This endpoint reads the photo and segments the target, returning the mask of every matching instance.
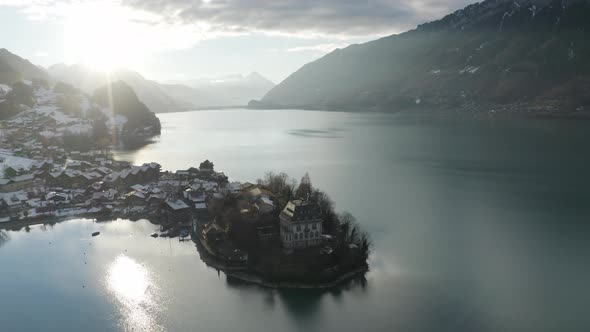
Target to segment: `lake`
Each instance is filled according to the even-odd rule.
[[[274,290],[233,282],[201,262],[194,244],[148,237],[158,227],[147,222],[72,220],[51,226],[34,226],[29,230],[0,232],[0,331],[263,331],[589,331],[590,277],[590,152],[590,121],[522,119],[479,120],[370,113],[350,113],[288,110],[233,110],[159,114],[163,133],[153,143],[134,151],[116,151],[117,158],[138,163],[157,161],[167,170],[186,169],[208,158],[232,180],[254,181],[268,171],[285,172],[297,179],[309,171],[313,184],[329,193],[339,211],[351,211],[376,243],[365,282],[330,291]],[[101,236],[90,237],[92,231],[101,231]]]

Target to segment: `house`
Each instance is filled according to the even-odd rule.
[[[176,200],[174,201],[166,201],[166,205],[169,211],[179,212],[180,211],[187,210],[190,208],[189,207],[184,201],[180,200]]]
[[[56,203],[59,202],[64,202],[69,201],[70,196],[68,194],[60,192],[49,192],[44,196],[44,200],[48,201],[52,201]]]
[[[123,196],[123,198],[126,204],[130,206],[137,205],[144,205],[145,203],[145,195],[143,192],[135,190]]]
[[[153,191],[152,190],[152,194],[149,195],[146,201],[149,207],[157,207],[162,205],[163,202],[164,204],[165,198],[165,194],[161,193],[153,193]]]
[[[279,216],[280,220],[280,235],[283,247],[287,252],[297,249],[307,248],[320,245],[322,232],[322,220],[320,217],[320,211],[318,206],[308,201],[298,200],[291,200],[285,207]]]
[[[0,207],[3,215],[8,215],[13,213],[25,207],[26,203],[29,199],[24,192],[15,192],[4,194],[1,198]]]
[[[213,168],[211,168],[203,166],[199,168],[199,178],[203,179],[207,179],[208,178],[212,175],[214,174],[214,172]]]
[[[236,194],[240,192],[242,186],[240,182],[234,182],[227,184],[226,188],[230,194]]]
[[[275,195],[269,190],[255,186],[254,187],[250,186],[247,191],[247,195],[250,199],[252,203],[257,209],[259,214],[266,214],[271,212],[275,210],[275,205],[272,199]]]
[[[192,203],[203,203],[206,201],[205,197],[202,192],[190,188],[183,191],[183,197],[188,201]]]
[[[97,202],[106,202],[115,200],[117,197],[118,193],[116,190],[112,189],[108,189],[108,190],[100,192],[94,192],[91,199]]]
[[[194,203],[195,214],[196,216],[199,220],[208,220],[209,218],[208,208],[206,203],[204,202]]]
[[[175,200],[169,200],[164,203],[162,207],[165,213],[166,218],[170,221],[181,222],[190,221],[191,213],[190,207],[183,201],[179,199]]]
[[[9,179],[0,179],[0,192],[9,192],[18,191],[29,188],[33,186],[34,174],[28,174],[24,175],[16,176]]]

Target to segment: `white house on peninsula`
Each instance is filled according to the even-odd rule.
[[[318,206],[308,201],[296,200],[291,200],[280,214],[280,234],[283,247],[286,251],[291,251],[297,249],[302,249],[320,245],[322,236],[322,221],[320,217],[320,211]]]

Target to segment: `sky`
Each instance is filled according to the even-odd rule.
[[[255,71],[277,83],[302,66],[336,49],[413,29],[419,24],[437,19],[474,1],[470,0],[276,0],[270,1],[250,0],[5,0],[0,1],[0,46],[39,65],[46,67],[58,63],[82,63],[99,70],[112,70],[120,68],[135,70],[150,79],[164,81],[209,77],[220,77],[238,73],[245,74]]]

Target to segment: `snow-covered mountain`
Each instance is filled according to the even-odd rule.
[[[158,83],[144,78],[139,73],[127,70],[121,70],[108,74],[102,72],[94,71],[82,65],[74,65],[56,64],[47,69],[54,81],[62,81],[80,89],[88,93],[93,93],[98,87],[103,86],[110,82],[122,81],[132,87],[141,101],[147,105],[152,111],[157,113],[166,112],[173,112],[191,109],[192,105],[183,102],[169,96]]]
[[[109,81],[122,81],[131,86],[141,100],[152,110],[157,113],[172,112],[211,107],[242,106],[247,105],[249,100],[261,97],[275,85],[257,73],[253,73],[247,76],[237,75],[212,79],[198,79],[189,81],[161,83],[147,79],[138,73],[130,70],[118,70],[107,75],[101,72],[93,71],[82,65],[72,65],[58,64],[50,67],[48,71],[54,80],[65,82],[81,89],[89,94],[100,86],[104,85]]]
[[[182,81],[172,81],[165,85],[165,89],[170,95],[189,102],[198,107],[246,106],[250,100],[262,98],[275,84],[258,73],[253,72],[247,75],[236,74],[221,77],[209,78],[200,78]],[[185,88],[190,86],[190,91]]]
[[[98,88],[92,96],[73,87],[60,82],[53,86],[49,83],[45,84],[38,84],[17,82],[10,86],[0,85],[3,94],[7,90],[6,99],[0,99],[0,119],[5,120],[15,128],[22,126],[32,130],[47,139],[55,140],[60,144],[77,144],[82,142],[90,147],[100,138],[110,140],[115,138],[124,140],[128,138],[147,137],[158,135],[161,128],[159,119],[138,98],[131,87],[120,81]]]

